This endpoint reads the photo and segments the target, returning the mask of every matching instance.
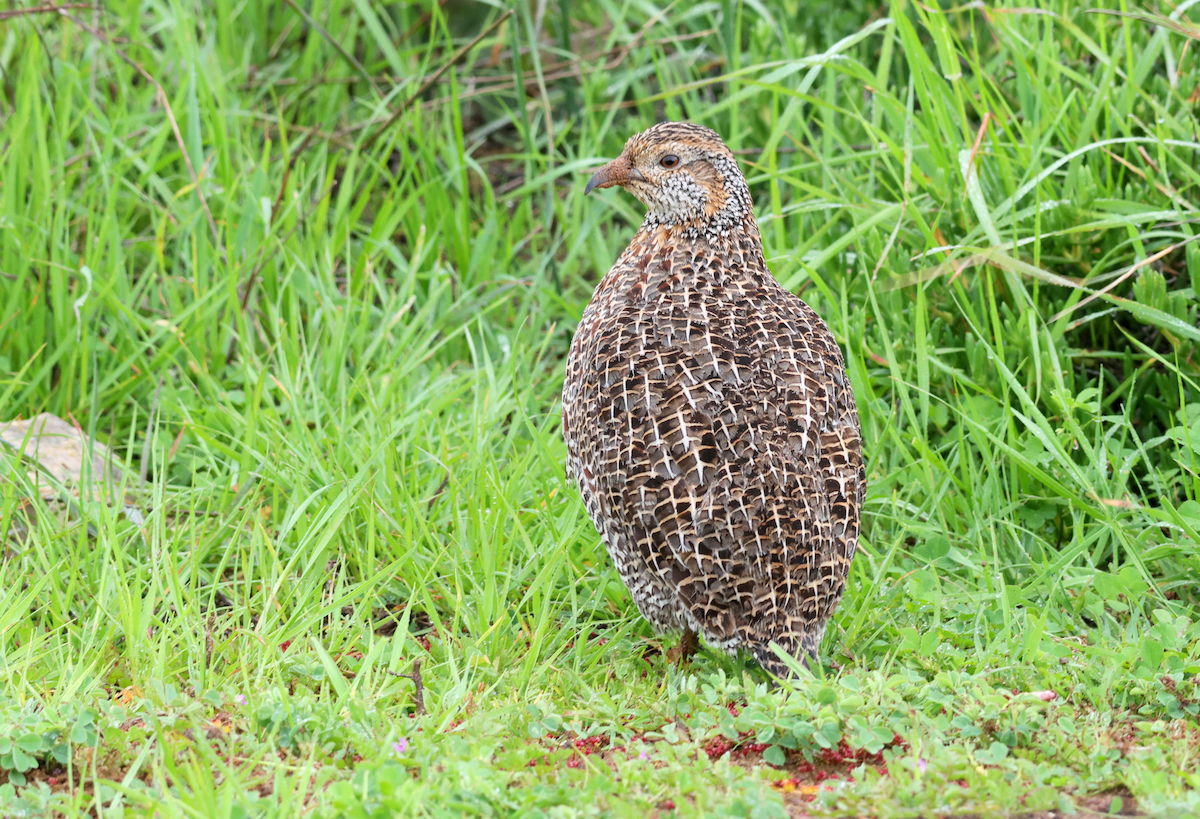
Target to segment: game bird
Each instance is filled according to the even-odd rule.
[[[674,654],[684,660],[698,649],[697,637],[730,654],[744,648],[770,673],[783,678],[792,673],[775,649],[806,665],[815,660],[828,620],[841,598],[857,544],[865,476],[856,406],[839,347],[825,323],[808,305],[776,282],[766,265],[748,186],[731,151],[716,132],[694,124],[665,122],[631,137],[618,157],[593,174],[584,191],[620,185],[647,206],[646,216],[631,242],[597,286],[574,335],[566,367],[562,425],[568,449],[567,472],[577,483],[588,513],[641,613],[658,632],[683,632]]]

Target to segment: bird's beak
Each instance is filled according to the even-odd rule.
[[[597,188],[605,188],[617,185],[623,185],[631,181],[645,181],[643,175],[635,168],[627,157],[623,155],[605,165],[592,176],[585,188],[585,195]]]

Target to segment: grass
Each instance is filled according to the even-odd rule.
[[[1138,7],[1123,0],[951,6],[773,2],[533,4],[129,0],[55,14],[18,6],[0,18],[0,420],[51,412],[74,422],[125,466],[124,504],[42,499],[11,450],[0,448],[0,814],[15,816],[569,816],[1040,815],[1052,809],[1199,816],[1200,592],[1200,210],[1200,5]],[[823,673],[774,688],[752,663],[706,651],[680,672],[638,616],[564,474],[558,400],[564,353],[591,289],[641,221],[636,201],[615,191],[583,198],[585,172],[616,154],[627,136],[661,118],[692,119],[720,130],[748,173],[773,273],[824,315],[845,351],[863,424],[869,478],[863,544],[823,650]],[[410,673],[420,659],[422,715]]]

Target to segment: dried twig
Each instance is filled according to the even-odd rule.
[[[987,111],[984,115],[983,119],[970,152],[969,160],[966,166],[968,175],[974,168],[974,162],[991,119],[991,112]]]
[[[404,674],[388,670],[388,673],[394,676],[409,679],[414,683],[414,689],[415,716],[423,716],[427,713],[425,708],[424,699],[424,689],[422,676],[420,671],[421,665],[421,658],[416,658],[413,663],[411,674]]]
[[[290,132],[305,134],[311,133],[314,137],[346,149],[352,148],[353,144],[343,138],[345,134],[361,130],[366,125],[360,124],[357,128],[352,127],[334,132],[327,132],[320,129],[282,121],[277,117],[273,118],[261,112],[250,112],[250,116],[265,122],[274,132],[282,132],[285,128]]]
[[[1160,192],[1182,207],[1186,211],[1191,211],[1195,209],[1190,203],[1183,199],[1176,189],[1171,186],[1149,180],[1145,172],[1137,167],[1121,156],[1104,147],[1104,152],[1117,162],[1145,181],[1150,182]],[[1161,173],[1153,162],[1142,148],[1138,146],[1144,158],[1157,173]]]
[[[326,77],[319,79],[307,79],[295,77],[263,78],[248,79],[239,84],[239,90],[249,90],[264,87],[277,88],[301,85],[315,86],[328,85],[346,85],[361,82],[361,78],[349,76],[345,77]],[[396,83],[404,79],[383,74],[373,77],[374,80]]]
[[[447,473],[433,495],[429,499],[427,507],[427,512],[432,510],[437,501],[445,491],[451,476],[451,475],[448,471]]]
[[[214,646],[214,639],[213,634],[215,626],[215,615],[210,613],[205,624],[205,664],[204,666],[206,670],[211,670],[212,657]]]
[[[1108,292],[1127,279],[1140,269],[1157,261],[1188,242],[1184,241],[1169,246],[1131,266],[1103,288],[1088,295],[1075,304],[1060,311],[1051,317],[1047,323],[1053,323],[1077,310]]]
[[[1088,14],[1102,14],[1133,19],[1173,31],[1200,42],[1200,29],[1188,23],[1159,14],[1126,12],[1114,10],[1098,9],[1087,9]]]
[[[75,3],[71,4],[44,6],[4,11],[0,11],[0,21],[27,15],[42,13],[52,13],[75,9],[80,10],[97,10],[97,8],[88,4]]]
[[[306,148],[317,131],[311,129],[305,136],[300,145],[293,151],[285,170],[279,191],[272,207],[271,214],[271,224],[273,225],[284,197],[291,170],[292,170],[299,156]],[[243,311],[246,303],[243,299]]]

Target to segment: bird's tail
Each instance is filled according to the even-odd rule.
[[[781,659],[772,646],[773,642],[786,654],[796,658],[807,670],[816,671],[819,667],[817,649],[824,631],[824,623],[818,628],[798,634],[794,633],[777,635],[772,638],[754,642],[748,646],[751,653],[759,664],[772,675],[781,679],[791,678],[794,674],[792,668]]]

